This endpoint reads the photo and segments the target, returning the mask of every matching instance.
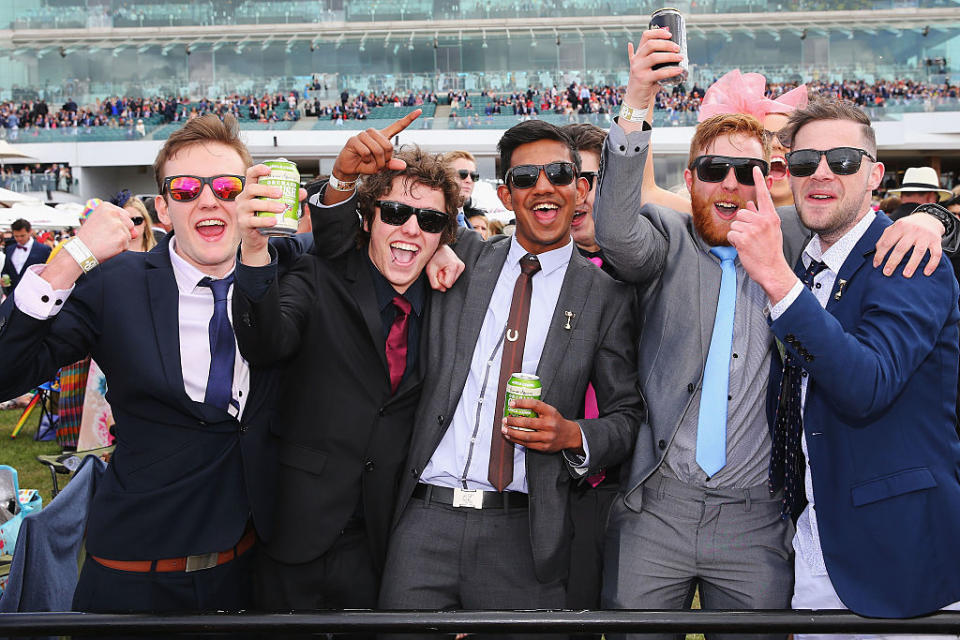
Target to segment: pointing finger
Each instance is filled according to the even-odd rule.
[[[421,115],[422,111],[421,109],[415,109],[415,110],[389,125],[381,130],[382,135],[388,139],[389,139],[405,129],[416,119]]]

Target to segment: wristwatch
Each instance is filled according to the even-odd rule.
[[[918,206],[913,212],[913,214],[921,213],[925,213],[932,216],[942,223],[945,230],[943,235],[948,236],[952,234],[958,223],[957,218],[949,211],[940,205],[933,203],[926,203]]]
[[[62,249],[67,251],[85,273],[89,272],[99,264],[97,259],[85,244],[79,237],[73,237],[63,243]]]

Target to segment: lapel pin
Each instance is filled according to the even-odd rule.
[[[506,334],[506,339],[511,342],[515,342],[519,339],[519,334],[517,330],[507,329]]]
[[[566,330],[572,330],[571,322],[577,315],[569,311],[563,311],[566,318],[566,322],[563,328]]]
[[[834,300],[839,301],[843,294],[845,287],[847,284],[847,280],[839,279],[837,285],[837,289],[834,295]]]

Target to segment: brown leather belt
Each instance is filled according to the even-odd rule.
[[[212,568],[229,562],[246,552],[253,546],[256,539],[255,531],[251,528],[234,547],[225,551],[176,558],[141,561],[131,561],[111,560],[93,556],[89,556],[98,563],[108,568],[130,572],[189,572]]]

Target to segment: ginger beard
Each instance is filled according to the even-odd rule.
[[[711,197],[700,193],[698,181],[694,180],[690,189],[691,193],[692,215],[695,229],[702,239],[710,246],[729,246],[730,244],[727,238],[730,226],[737,211],[746,207],[746,202],[735,193],[727,193],[721,192]],[[723,203],[722,208],[731,210],[729,219],[725,219],[717,213],[717,203]],[[727,205],[735,205],[732,209]]]

